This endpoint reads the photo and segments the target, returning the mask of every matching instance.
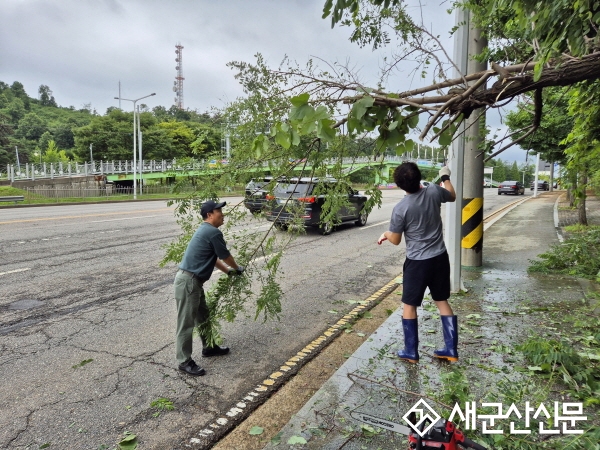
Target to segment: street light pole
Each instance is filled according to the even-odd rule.
[[[140,190],[140,196],[143,192],[143,177],[142,173],[143,169],[142,148],[142,135],[140,123],[140,110],[138,104],[137,109],[137,120],[138,142],[139,159],[138,157],[139,166]]]
[[[143,97],[135,99],[127,99],[119,97],[114,97],[115,99],[129,101],[133,102],[133,197],[135,201],[137,198],[137,190],[136,167],[136,147],[137,143],[136,134],[136,105],[137,101],[138,101],[157,94],[153,93]]]
[[[16,159],[18,168],[18,172],[20,172],[20,164],[18,151],[18,147],[16,146],[15,145]]]

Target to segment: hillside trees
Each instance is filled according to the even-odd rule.
[[[89,161],[91,143],[95,160],[132,160],[133,134],[133,114],[114,107],[109,108],[104,116],[95,114],[88,105],[81,109],[59,107],[49,86],[39,85],[38,98],[29,98],[21,82],[9,84],[0,81],[0,166],[15,163],[15,145],[19,150],[20,162],[38,161],[31,155],[35,152],[43,155],[51,141],[69,157],[81,161]],[[167,159],[190,157],[201,158],[215,157],[221,151],[222,126],[220,117],[189,110],[182,111],[173,106],[167,108],[160,106],[150,109],[142,105],[141,124],[144,159]]]

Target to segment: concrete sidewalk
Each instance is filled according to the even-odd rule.
[[[506,353],[494,349],[511,347],[529,335],[536,334],[540,319],[533,311],[551,306],[557,307],[584,299],[591,284],[572,278],[527,273],[529,262],[561,239],[562,226],[574,223],[577,212],[565,208],[564,191],[546,193],[523,202],[511,209],[485,232],[484,267],[462,271],[467,294],[452,295],[451,303],[459,319],[459,345],[460,361],[451,367],[460,367],[472,385],[470,392],[473,402],[495,387],[500,380],[516,380],[524,375],[514,371],[515,357],[507,358]],[[411,394],[430,395],[444,389],[444,378],[450,374],[448,363],[440,362],[432,358],[433,350],[442,344],[441,322],[432,301],[426,301],[419,311],[420,363],[415,365],[402,362],[394,354],[403,347],[400,307],[395,311],[296,414],[282,430],[275,443],[268,444],[265,449],[299,448],[314,449],[408,449],[406,436],[385,430],[373,434],[360,422],[351,417],[351,412],[361,412],[404,425],[402,417],[421,397]],[[600,201],[594,197],[588,201],[588,221],[600,225]],[[289,445],[289,439],[296,437],[305,439],[305,445]]]

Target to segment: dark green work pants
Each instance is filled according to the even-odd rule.
[[[208,319],[209,312],[206,303],[203,288],[203,283],[197,278],[184,273],[180,269],[175,277],[174,286],[177,314],[176,345],[176,356],[179,363],[184,363],[191,359],[192,353],[192,347],[193,331],[195,327],[201,324]]]

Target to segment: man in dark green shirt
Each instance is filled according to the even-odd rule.
[[[219,203],[210,200],[202,204],[201,214],[204,221],[194,234],[187,247],[175,278],[174,285],[177,311],[176,354],[179,365],[179,369],[191,375],[200,376],[205,374],[205,370],[198,366],[192,358],[192,343],[193,329],[207,320],[209,312],[206,304],[203,285],[210,278],[215,267],[225,273],[232,275],[241,275],[245,269],[237,264],[227,248],[222,232],[218,228],[225,222],[222,210],[226,202]],[[224,355],[229,352],[229,348],[217,346],[207,348],[204,336],[200,336],[203,342],[202,356],[207,357]]]

